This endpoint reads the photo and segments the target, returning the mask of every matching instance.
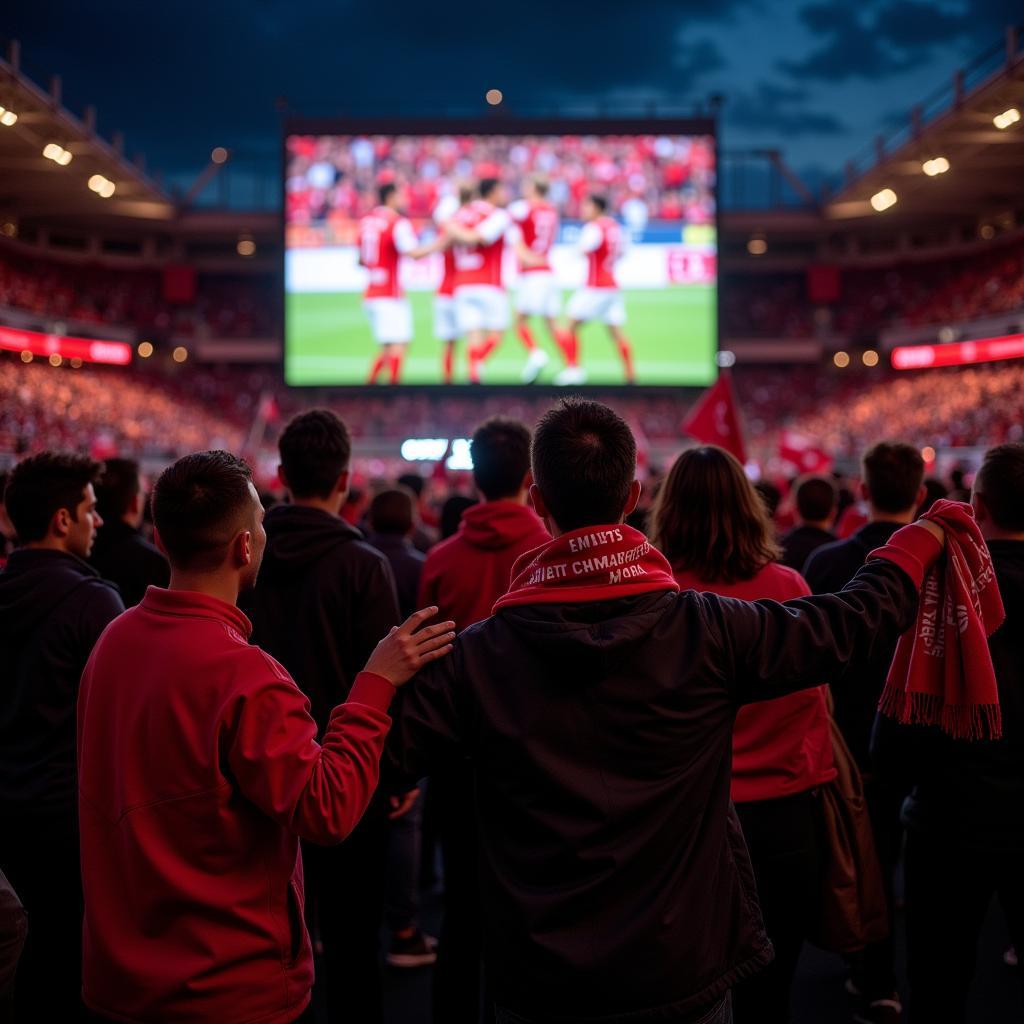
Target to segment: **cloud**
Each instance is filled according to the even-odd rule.
[[[736,92],[728,97],[724,110],[724,115],[727,126],[735,126],[751,133],[767,133],[792,137],[810,135],[834,136],[846,132],[846,124],[832,112],[808,110],[802,102],[809,96],[805,90],[769,82],[760,82],[753,92]]]
[[[973,56],[972,49],[994,44],[1004,26],[1020,20],[1019,0],[978,0],[972,3],[930,2],[926,0],[886,0],[855,4],[847,0],[820,0],[803,8],[799,13],[800,20],[820,42],[807,54],[797,60],[780,60],[777,65],[795,79],[840,82],[855,78],[884,78],[912,69],[930,56],[935,48],[966,44],[965,59]]]

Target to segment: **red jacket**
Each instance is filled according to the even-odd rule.
[[[550,537],[542,522],[532,510],[512,500],[482,502],[465,511],[458,533],[432,548],[423,567],[419,596],[419,606],[438,605],[441,618],[454,619],[458,630],[463,629],[490,616],[493,602],[508,591],[512,566],[520,555],[550,541]]]
[[[348,702],[334,709],[320,747],[307,700],[281,665],[247,642],[251,624],[236,607],[200,594],[149,588],[141,604],[117,618],[102,634],[85,668],[78,704],[79,805],[84,896],[83,996],[89,1008],[121,1021],[223,1021],[280,1024],[294,1020],[308,1003],[314,973],[310,941],[303,922],[303,887],[297,837],[325,844],[341,841],[358,822],[377,784],[379,756],[391,721],[386,712],[394,690],[386,680],[364,672],[356,678]]]
[[[733,733],[733,760],[731,798],[736,803],[784,797],[807,791],[833,779],[836,775],[826,701],[826,687],[822,686],[774,699],[745,705],[738,712]],[[687,572],[676,572],[676,578],[682,588],[745,600],[771,599],[780,602],[811,595],[810,589],[799,572],[772,562],[751,579],[734,583],[704,582]]]

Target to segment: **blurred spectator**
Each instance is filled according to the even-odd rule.
[[[404,487],[382,490],[371,500],[368,512],[369,533],[367,540],[387,557],[394,575],[400,614],[404,620],[417,609],[417,599],[425,556],[412,545],[410,537],[414,529],[415,496]]]
[[[280,476],[291,500],[265,514],[266,551],[256,586],[240,603],[253,623],[253,640],[283,664],[307,693],[320,736],[324,735],[332,709],[344,700],[378,640],[400,622],[392,570],[385,556],[363,541],[361,533],[340,516],[349,492],[351,440],[345,424],[332,412],[316,408],[292,419],[279,437]],[[378,791],[355,831],[340,846],[328,848],[303,843],[309,929],[323,943],[323,960],[316,984],[325,988],[329,1017],[378,1024],[382,1021],[382,983],[378,953],[383,912],[389,805],[387,794]]]
[[[14,530],[7,513],[4,494],[10,474],[3,470],[0,474],[0,570],[2,570],[7,560],[8,555],[14,546]]]
[[[442,541],[451,537],[459,531],[464,514],[478,503],[475,499],[462,495],[453,495],[444,502],[440,519],[440,532]]]
[[[737,984],[733,993],[736,1024],[786,1024],[791,1018],[790,995],[803,940],[811,933],[819,910],[821,870],[816,789],[836,777],[824,685],[740,708],[734,725],[731,794],[752,861],[765,927],[775,951],[775,960],[751,980]],[[810,595],[810,589],[799,573],[776,562],[780,553],[769,514],[739,462],[725,450],[712,446],[689,449],[677,459],[660,493],[654,513],[653,540],[672,564],[679,587],[748,601],[762,599],[784,601]]]
[[[102,466],[84,456],[46,452],[21,461],[12,472],[6,490],[7,510],[20,542],[0,576],[0,648],[3,652],[5,686],[0,711],[0,814],[4,835],[0,848],[0,868],[18,893],[31,923],[15,985],[15,1017],[19,1020],[76,1020],[80,1018],[82,893],[78,851],[76,743],[76,708],[81,676],[97,638],[124,607],[115,587],[100,578],[87,562],[100,521],[94,489]]]
[[[167,560],[157,547],[144,538],[141,532],[145,501],[138,462],[129,459],[111,458],[105,460],[102,475],[96,489],[98,509],[104,523],[98,531],[90,560],[101,576],[117,584],[126,607],[137,605],[142,599],[148,586],[167,587],[170,576]]]
[[[924,462],[917,448],[908,444],[880,442],[868,450],[862,459],[862,490],[869,509],[869,521],[849,538],[823,545],[812,552],[804,568],[804,576],[815,594],[836,593],[850,581],[874,550],[886,544],[901,526],[911,522],[925,495],[923,484]],[[893,906],[893,876],[900,856],[902,836],[900,809],[906,790],[873,776],[868,755],[870,737],[875,715],[895,649],[894,641],[869,643],[853,657],[839,678],[831,679],[835,719],[863,775],[866,798],[891,913]],[[851,984],[861,1003],[860,1012],[870,1020],[899,1010],[892,937],[865,950],[854,960]]]
[[[781,538],[782,553],[781,564],[800,572],[811,552],[819,547],[836,539],[831,530],[836,512],[837,498],[836,487],[829,478],[813,476],[800,479],[795,486],[795,496],[797,515],[797,524]]]
[[[916,517],[919,517],[928,511],[937,500],[948,498],[949,491],[942,481],[934,477],[929,477],[924,480],[923,485],[925,489],[925,496],[924,500],[917,510]]]
[[[990,636],[989,645],[998,685],[1003,734],[999,741],[955,741],[939,730],[917,726],[902,726],[878,716],[871,749],[877,768],[901,788],[911,788],[901,814],[907,830],[905,873],[910,1024],[964,1024],[967,1020],[967,1000],[975,969],[979,936],[993,897],[997,896],[1017,951],[1024,948],[1024,885],[1021,878],[1024,834],[1024,444],[1001,445],[989,451],[975,479],[972,501],[978,524],[988,546],[1006,613],[1005,622]]]
[[[520,555],[550,539],[542,522],[526,504],[530,466],[530,429],[517,421],[496,417],[483,422],[472,435],[471,452],[473,479],[484,500],[465,509],[458,531],[431,550],[424,565],[419,604],[439,606],[441,619],[453,619],[460,631],[489,616],[494,601],[507,591],[513,564]],[[473,804],[473,778],[466,765],[457,764],[431,776],[430,784],[437,817],[445,868],[444,910],[434,988],[434,1020],[464,1023],[477,1020],[482,994],[480,968],[482,928],[479,898],[478,837],[474,816],[466,811]]]

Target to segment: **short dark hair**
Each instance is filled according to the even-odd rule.
[[[837,490],[833,481],[823,476],[807,476],[797,482],[795,494],[797,510],[801,519],[811,522],[820,522],[828,519],[836,509],[837,501]]]
[[[563,531],[618,521],[622,517],[636,470],[636,443],[628,425],[610,407],[577,397],[564,398],[543,416],[535,429],[532,447],[532,465],[535,482],[552,517]]]
[[[608,200],[602,195],[594,193],[588,196],[589,200],[596,205],[601,212],[604,213],[608,210]]]
[[[1007,443],[992,448],[986,454],[974,481],[974,489],[982,498],[996,525],[1001,529],[1014,532],[1024,531],[1024,443]]]
[[[419,473],[412,472],[403,474],[398,477],[396,482],[401,486],[409,490],[418,498],[422,496],[425,486],[425,480]]]
[[[89,484],[97,485],[103,465],[87,456],[66,452],[44,451],[23,460],[13,468],[4,493],[6,509],[13,525],[19,542],[23,544],[43,540],[48,533],[53,516],[61,509],[67,509],[73,519],[77,519],[77,509]]]
[[[385,205],[392,194],[396,191],[397,187],[392,181],[380,184],[377,191],[378,193],[378,197],[380,205]]]
[[[222,449],[190,454],[179,459],[162,472],[154,487],[152,506],[155,529],[173,567],[196,570],[212,569],[222,564],[227,554],[227,547],[244,522],[252,503],[249,487],[252,477],[251,469],[243,460]]]
[[[140,467],[137,461],[124,458],[112,458],[104,461],[103,471],[96,489],[98,508],[102,518],[113,520],[123,517],[134,499],[141,489]]]
[[[381,491],[372,498],[368,512],[369,524],[373,531],[380,534],[405,536],[413,529],[414,520],[415,496],[405,488],[394,488]]]
[[[530,449],[531,437],[529,429],[519,421],[501,417],[492,417],[477,427],[471,439],[470,450],[473,477],[477,487],[488,501],[515,496],[520,490],[530,467]]]
[[[902,513],[915,507],[924,472],[924,462],[919,450],[912,445],[900,442],[880,442],[866,452],[862,461],[863,479],[870,500],[874,507],[885,513]]]
[[[479,195],[485,199],[489,197],[500,184],[499,178],[489,177],[480,180],[478,187]]]
[[[533,175],[530,179],[531,184],[535,190],[540,196],[545,197],[549,194],[550,184],[548,178],[540,175]]]
[[[287,486],[295,498],[328,497],[336,485],[340,475],[348,469],[351,456],[351,441],[348,429],[336,414],[326,409],[314,409],[295,416],[286,426],[278,441],[278,447]]]

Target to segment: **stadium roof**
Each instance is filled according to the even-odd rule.
[[[11,43],[5,60],[0,58],[0,186],[0,222],[6,213],[21,222],[52,223],[65,226],[78,220],[130,219],[167,221],[175,214],[172,198],[144,172],[141,161],[134,163],[125,158],[120,135],[109,142],[97,135],[95,110],[89,107],[81,120],[62,106],[60,78],[54,77],[47,92],[20,73],[18,43]]]
[[[861,228],[875,220],[880,226],[910,225],[940,216],[944,222],[973,221],[984,231],[985,222],[1012,221],[1015,212],[1024,208],[1024,49],[1019,28],[1010,28],[1003,43],[954,75],[949,83],[912,111],[907,124],[890,139],[879,138],[870,154],[848,165],[845,184],[822,207],[827,220]]]

